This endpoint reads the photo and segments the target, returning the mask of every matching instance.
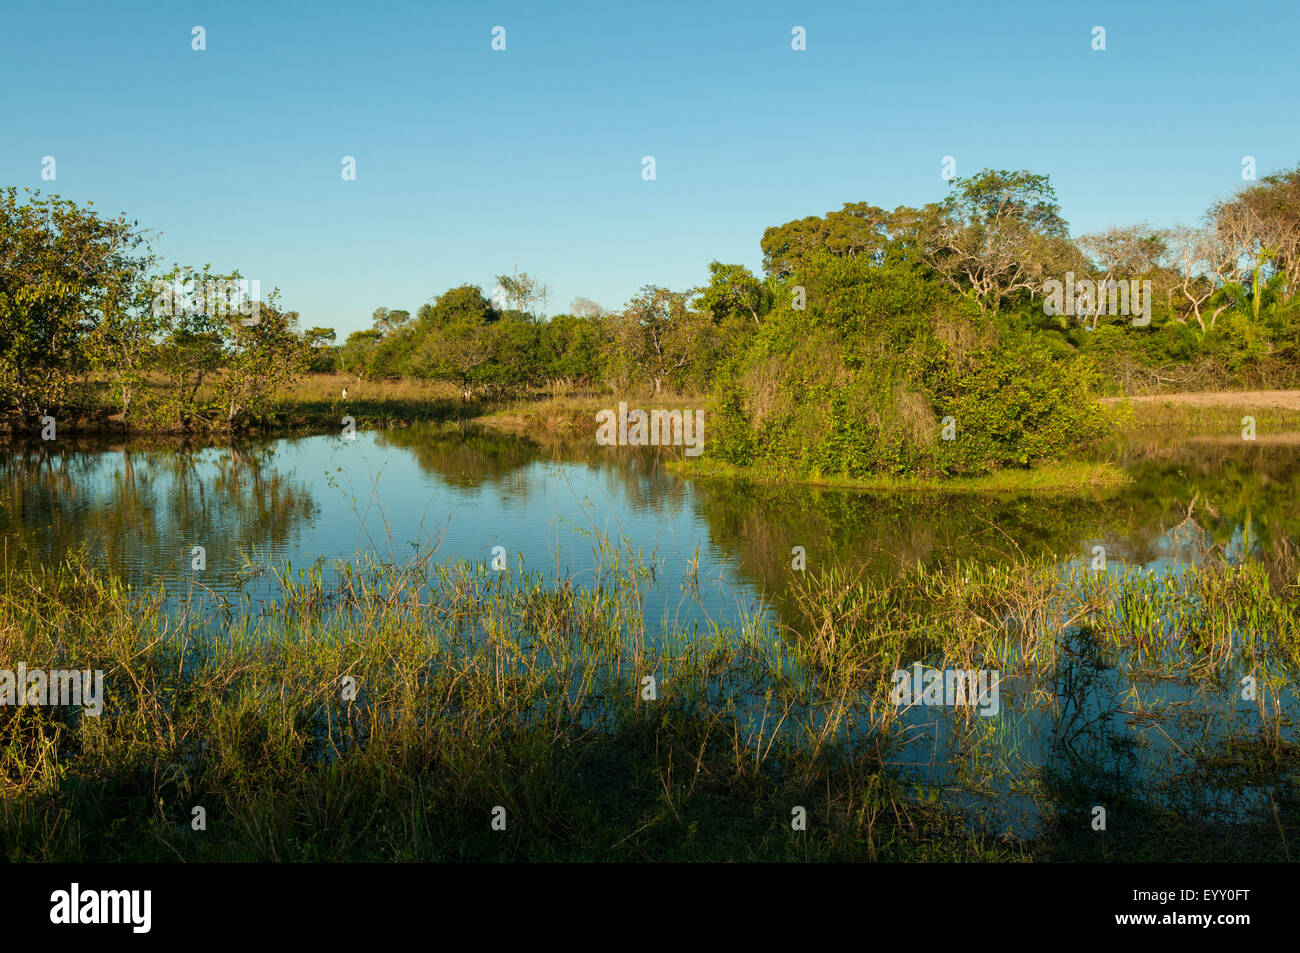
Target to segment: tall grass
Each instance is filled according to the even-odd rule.
[[[927,816],[926,831],[952,829],[958,840],[933,849],[965,857],[1002,855],[962,831],[956,818],[925,804],[909,809],[884,776],[874,752],[823,746],[810,758],[806,741],[826,732],[783,659],[780,641],[719,631],[688,639],[674,632],[648,639],[636,605],[635,567],[630,561],[590,592],[468,566],[370,564],[345,573],[335,586],[313,572],[285,581],[281,602],[247,607],[215,627],[198,601],[169,607],[159,592],[132,592],[75,560],[54,569],[8,572],[0,608],[0,657],[35,667],[104,670],[107,704],[100,719],[57,708],[0,708],[0,853],[11,859],[224,859],[333,860],[925,857],[931,849],[903,818]],[[815,819],[806,834],[790,829],[791,808],[804,803]],[[207,810],[208,830],[190,827],[194,807]],[[497,806],[505,808],[506,830],[489,826]],[[657,678],[657,698],[644,698],[646,676]],[[355,699],[341,692],[344,677],[355,679]]]
[[[1049,854],[1070,840],[1051,829],[1035,841],[997,838],[889,764],[912,729],[879,688],[891,669],[937,659],[1048,678],[1062,666],[1069,634],[1083,632],[1136,667],[1157,665],[1201,681],[1248,669],[1273,688],[1296,671],[1297,617],[1294,593],[1275,593],[1262,572],[1221,567],[1187,575],[1185,585],[1127,575],[1072,575],[1049,565],[908,572],[886,584],[834,573],[810,577],[799,589],[804,622],[786,631],[758,624],[694,633],[648,629],[641,598],[646,569],[634,556],[606,544],[592,588],[468,564],[440,565],[426,552],[401,565],[368,558],[329,578],[319,571],[280,574],[278,600],[214,608],[201,594],[178,600],[157,589],[135,592],[76,557],[57,567],[5,569],[0,606],[0,667],[101,669],[106,673],[106,708],[99,719],[63,708],[0,707],[0,856],[15,860],[491,860],[524,859],[1009,860]],[[1275,765],[1268,781],[1279,805],[1278,836],[1255,831],[1254,856],[1275,857],[1296,809],[1285,786],[1284,711],[1274,707],[1250,758]],[[975,718],[968,728],[1007,766],[1020,756],[1003,723]],[[795,807],[808,811],[807,831],[791,828]],[[1032,791],[1060,801],[1059,790],[1040,780]],[[192,827],[195,807],[206,811],[207,830]],[[504,808],[505,830],[491,827],[495,808]],[[1083,857],[1095,844],[1070,847]]]

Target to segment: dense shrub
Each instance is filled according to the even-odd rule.
[[[787,280],[806,289],[807,308],[796,310],[792,293],[781,298],[746,354],[723,373],[716,386],[710,446],[722,460],[739,465],[764,464],[797,476],[862,476],[872,473],[972,474],[1060,459],[1104,432],[1103,417],[1090,398],[1091,377],[1088,365],[1071,355],[1061,356],[1032,335],[980,314],[969,300],[956,299],[916,268],[899,263],[876,265],[862,259],[824,259]],[[951,441],[944,439],[943,418],[954,417]]]

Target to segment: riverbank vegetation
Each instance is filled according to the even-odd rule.
[[[340,341],[329,327],[303,328],[274,292],[254,302],[242,275],[176,265],[163,270],[138,225],[55,197],[0,191],[0,416],[13,431],[39,432],[44,418],[140,431],[231,433],[291,427],[336,428],[345,414],[364,425],[482,415],[522,399],[588,393],[656,401],[691,396],[708,407],[710,462],[803,480],[972,477],[1075,461],[1115,426],[1095,397],[1191,389],[1300,385],[1299,169],[1264,177],[1210,206],[1199,226],[1160,229],[1143,224],[1072,238],[1047,176],[997,169],[954,180],[942,200],[889,212],[864,202],[768,228],[762,237],[763,275],[715,260],[702,286],[676,290],[649,284],[617,311],[577,298],[568,314],[546,315],[546,284],[526,273],[499,274],[489,294],[473,283],[452,287],[414,310],[379,307],[369,328]],[[1081,293],[1061,307],[1048,288],[1068,277],[1135,288],[1133,296]],[[341,375],[339,393],[294,402],[295,386],[310,372]],[[356,406],[362,387],[381,381],[404,392],[388,405]]]

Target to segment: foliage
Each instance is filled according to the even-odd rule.
[[[710,448],[726,462],[776,467],[804,477],[861,476],[873,473],[934,473],[965,476],[1060,459],[1103,433],[1103,420],[1089,398],[1089,369],[1075,360],[1061,358],[1023,332],[983,317],[968,303],[954,297],[918,266],[825,255],[813,257],[806,270],[790,276],[808,289],[808,308],[802,312],[780,300],[744,358],[729,368],[718,387]],[[951,440],[943,439],[945,417],[952,417]]]
[[[0,190],[0,413],[16,413],[29,422],[67,402],[72,377],[89,365],[92,333],[99,326],[98,353],[129,356],[137,336],[130,328],[129,310],[137,303],[138,281],[150,263],[143,236],[123,217],[109,219],[74,202],[26,190],[21,205],[16,187]],[[123,374],[129,388],[138,382],[138,368],[130,368]]]

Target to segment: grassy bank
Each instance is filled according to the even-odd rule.
[[[514,401],[478,418],[476,422],[513,434],[545,441],[549,439],[577,439],[594,443],[596,430],[596,414],[602,410],[617,410],[620,400],[625,401],[631,409],[704,410],[709,402],[707,396],[677,396],[657,398],[619,397],[612,394],[585,394],[559,396],[539,394],[527,399]]]
[[[1256,439],[1266,441],[1280,436],[1300,434],[1300,391],[1243,391],[1239,392],[1209,392],[1159,396],[1104,399],[1103,403],[1119,411],[1117,418],[1125,432],[1160,431],[1187,437],[1236,440],[1242,439],[1243,418],[1249,416],[1255,419]]]
[[[947,478],[881,474],[862,478],[839,477],[795,478],[782,472],[763,468],[742,468],[702,459],[674,461],[669,466],[687,476],[708,479],[739,480],[770,484],[797,484],[822,487],[890,492],[1018,493],[1061,494],[1097,493],[1120,488],[1132,482],[1122,469],[1108,462],[1071,462],[1048,464],[1024,470],[1001,470],[984,476]]]
[[[0,856],[12,860],[763,860],[1286,859],[1298,832],[1296,746],[1284,738],[1284,718],[1261,700],[1261,727],[1234,732],[1231,744],[1190,745],[1169,783],[1193,806],[1181,811],[1161,792],[1094,771],[1043,771],[1029,781],[1046,819],[1040,835],[1027,841],[974,823],[957,808],[956,788],[920,789],[891,766],[911,733],[895,708],[865,690],[915,659],[992,666],[1050,688],[1087,643],[1087,657],[1211,683],[1247,664],[1270,691],[1295,662],[1298,630],[1294,594],[1271,591],[1266,577],[1245,570],[1210,569],[1187,590],[1110,576],[1071,596],[1049,565],[906,574],[896,582],[870,585],[845,575],[811,576],[800,592],[808,623],[784,632],[765,627],[695,636],[650,631],[640,607],[644,568],[612,552],[591,591],[463,566],[362,564],[328,587],[318,575],[284,580],[280,604],[212,609],[183,602],[169,613],[162,592],[130,592],[81,564],[6,574],[0,605],[0,665],[105,671],[105,712],[96,719],[66,708],[0,707]],[[1267,791],[1273,812],[1231,823],[1193,804],[1204,788]],[[1000,720],[958,719],[984,774],[1011,727]],[[1106,837],[1089,830],[1089,809],[1100,800],[1112,813]],[[807,830],[791,829],[796,806],[807,809]],[[193,829],[195,806],[206,811],[206,830]],[[966,778],[967,788],[991,784],[991,776]]]
[[[293,383],[279,395],[274,410],[273,427],[317,431],[337,431],[344,415],[353,417],[359,429],[383,429],[417,423],[470,419],[483,413],[499,403],[483,397],[466,402],[457,390],[449,385],[412,379],[386,380],[365,380],[342,374],[313,374]],[[341,396],[346,388],[348,397]]]

